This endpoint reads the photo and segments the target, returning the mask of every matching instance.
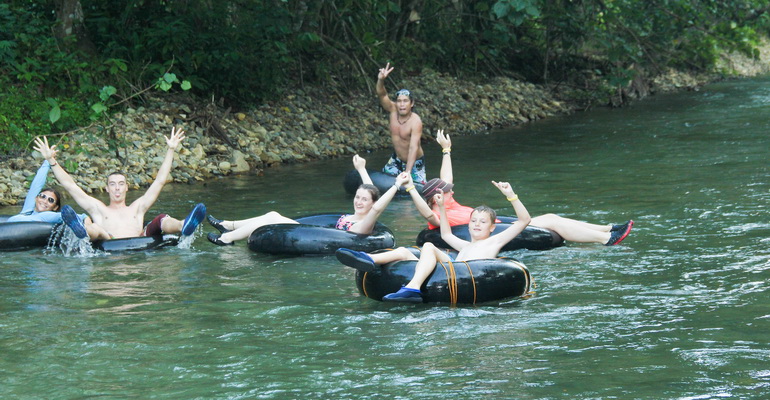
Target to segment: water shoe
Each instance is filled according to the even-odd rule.
[[[609,240],[606,244],[607,246],[616,245],[623,241],[628,235],[632,229],[634,223],[633,220],[629,220],[626,224],[620,226],[618,230],[611,231],[611,236]]]
[[[231,230],[226,229],[222,224],[223,220],[216,219],[216,218],[209,214],[207,217],[207,219],[210,225],[217,229],[220,233],[226,233],[230,231]]]
[[[611,228],[610,232],[613,232],[618,230],[625,229],[626,225],[631,224],[633,224],[633,222],[634,221],[630,220],[623,224],[613,224]]]
[[[388,302],[401,302],[418,303],[422,303],[423,301],[420,290],[404,287],[402,287],[398,292],[392,293],[384,296],[381,300]]]
[[[202,221],[206,214],[206,206],[202,203],[200,203],[195,206],[190,214],[185,218],[181,232],[181,236],[189,236],[193,234],[195,230]]]
[[[372,259],[367,253],[344,248],[340,248],[335,253],[338,260],[345,265],[359,270],[363,272],[373,272],[377,270],[376,265]]]
[[[64,205],[61,210],[61,216],[63,221],[73,232],[76,236],[80,239],[87,237],[87,232],[83,224],[74,210],[68,205]]]
[[[207,238],[209,241],[216,245],[221,246],[226,246],[235,244],[233,243],[235,242],[230,242],[228,243],[224,242],[220,239],[221,235],[222,234],[208,233]]]

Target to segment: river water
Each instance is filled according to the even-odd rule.
[[[358,295],[352,269],[340,265],[334,257],[278,257],[251,253],[244,243],[218,248],[199,236],[190,249],[86,257],[39,250],[2,254],[0,261],[0,399],[146,398],[161,399],[384,399],[562,399],[762,399],[770,397],[770,236],[768,171],[770,79],[715,83],[697,92],[661,95],[619,110],[599,110],[541,121],[489,134],[452,138],[457,199],[467,205],[486,203],[505,215],[513,212],[489,180],[509,180],[533,216],[549,212],[597,223],[637,222],[630,236],[619,246],[571,243],[553,250],[512,252],[530,268],[537,286],[535,296],[473,306],[384,304]],[[150,215],[163,210],[181,218],[199,200],[218,218],[244,218],[275,209],[289,216],[353,209],[340,183],[351,162],[343,159],[269,169],[264,176],[227,178],[198,185],[168,185]],[[380,219],[395,232],[399,244],[411,245],[424,223],[408,199],[395,200]],[[439,146],[425,143],[429,176],[437,175],[440,159]],[[366,155],[371,167],[379,167],[389,155],[384,151]]]

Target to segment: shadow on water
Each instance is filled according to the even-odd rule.
[[[768,281],[770,224],[766,218],[770,189],[767,159],[770,92],[767,79],[712,84],[701,91],[659,96],[621,110],[602,110],[556,118],[471,137],[452,137],[457,199],[465,205],[488,204],[504,215],[513,213],[489,180],[509,180],[533,215],[552,213],[597,223],[637,222],[632,233],[620,247],[573,243],[548,251],[517,251],[510,254],[528,265],[537,284],[534,296],[475,306],[391,305],[358,295],[352,272],[333,257],[280,257],[251,253],[244,243],[226,247],[212,246],[202,235],[215,229],[204,225],[189,249],[172,248],[148,252],[84,256],[55,251],[6,252],[0,260],[0,376],[0,398],[296,398],[308,396],[345,399],[414,398],[601,398],[763,398],[770,395]],[[290,217],[353,209],[341,183],[351,161],[344,158],[266,169],[264,176],[228,177],[196,185],[168,185],[148,216],[162,211],[181,217],[202,200],[217,218],[246,218],[274,209]],[[380,219],[394,231],[399,245],[411,245],[424,224],[409,200],[395,200]],[[429,178],[437,173],[441,155],[436,144],[425,142]],[[366,154],[371,169],[383,165],[389,152]]]

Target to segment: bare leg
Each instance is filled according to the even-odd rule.
[[[110,234],[100,226],[94,223],[93,222],[90,217],[84,218],[84,225],[91,241],[102,240],[108,240],[112,238]]]
[[[161,231],[165,233],[178,233],[182,231],[183,221],[174,218],[170,216],[167,216],[161,220]]]
[[[553,214],[546,214],[532,218],[530,225],[553,230],[568,241],[586,243],[590,243],[594,242],[603,244],[607,243],[610,238],[610,233],[611,225],[598,225],[563,217]]]
[[[392,262],[406,260],[419,260],[412,252],[407,249],[403,247],[399,247],[399,248],[385,252],[373,254],[369,254],[375,264],[379,265],[383,265]]]
[[[419,290],[424,282],[433,271],[435,269],[437,261],[448,262],[450,261],[449,256],[437,248],[432,243],[428,242],[423,245],[420,257],[416,266],[414,276],[406,286],[404,287]]]
[[[283,216],[277,212],[271,211],[261,216],[239,221],[224,221],[228,223],[222,225],[226,227],[232,224],[234,230],[222,234],[219,239],[225,243],[230,243],[237,240],[242,240],[248,238],[253,231],[265,225],[278,224],[298,224],[298,222],[292,219]]]

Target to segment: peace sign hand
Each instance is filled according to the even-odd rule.
[[[379,69],[378,78],[378,80],[383,80],[387,78],[387,77],[394,68],[395,67],[390,67],[389,61],[384,69],[383,68]]]

